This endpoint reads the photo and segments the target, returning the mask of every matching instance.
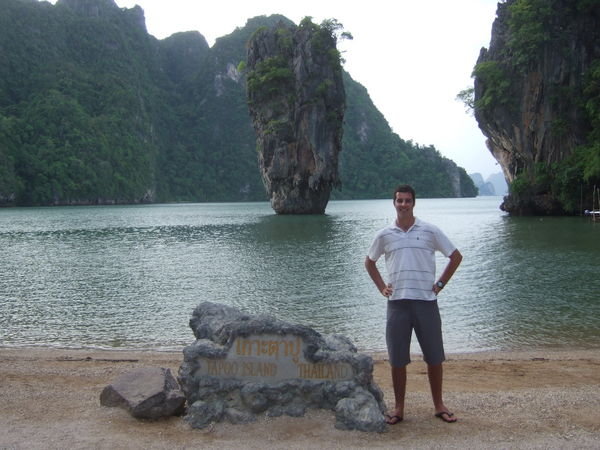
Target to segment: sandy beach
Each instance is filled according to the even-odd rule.
[[[416,357],[410,366],[405,420],[381,433],[336,430],[333,411],[312,410],[301,418],[282,417],[276,418],[262,417],[255,423],[244,425],[218,423],[204,430],[191,429],[179,416],[154,422],[135,420],[123,409],[102,407],[99,402],[100,391],[120,374],[137,367],[168,367],[176,375],[183,356],[178,352],[72,350],[40,348],[0,348],[0,449],[174,449],[197,448],[233,449],[380,448],[600,448],[600,351],[541,351],[526,353],[502,352],[450,355],[445,366],[445,401],[460,420],[455,424],[447,424],[434,417],[428,388],[425,365]],[[374,379],[384,392],[387,404],[391,406],[393,395],[388,364],[384,357],[375,355]]]

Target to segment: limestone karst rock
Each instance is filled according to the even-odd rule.
[[[246,60],[248,40],[258,28],[275,26],[279,21],[294,27],[294,22],[281,15],[257,16],[228,34],[217,38],[211,47],[198,31],[179,32],[160,40],[147,33],[142,8],[120,8],[114,0],[58,0],[54,2],[31,0],[2,0],[0,12],[0,42],[11,43],[0,50],[0,206],[122,204],[156,202],[202,202],[263,201],[268,199],[257,162],[256,135],[247,106],[246,72],[239,63]],[[344,190],[333,190],[330,198],[345,199],[387,198],[398,179],[414,185],[423,197],[465,197],[477,195],[475,187],[462,167],[448,172],[441,154],[432,146],[422,147],[395,134],[381,112],[376,108],[366,89],[343,70],[346,105],[344,116],[343,152],[339,153],[339,176]],[[457,172],[460,176],[460,191],[455,190]]]
[[[560,214],[571,212],[559,198],[566,195],[564,188],[557,194],[556,180],[552,178],[555,168],[569,158],[577,148],[586,144],[592,126],[584,106],[588,100],[585,88],[590,73],[600,60],[600,5],[596,2],[576,2],[564,0],[553,0],[549,2],[521,2],[509,0],[498,4],[497,17],[493,25],[490,46],[481,50],[474,72],[475,78],[474,92],[475,116],[480,128],[487,139],[487,146],[502,168],[507,182],[513,185],[501,208],[513,214]],[[570,202],[579,205],[581,185],[578,181]]]
[[[304,19],[299,26],[279,25],[271,29],[261,28],[249,39],[247,55],[247,88],[249,109],[257,136],[257,149],[261,174],[273,209],[279,214],[324,214],[332,188],[338,184],[338,155],[341,150],[345,97],[339,53],[336,48],[336,36],[330,27],[316,25]]]

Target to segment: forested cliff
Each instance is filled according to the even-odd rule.
[[[483,133],[487,136],[489,149],[499,162],[510,185],[510,193],[501,207],[512,214],[575,214],[592,207],[592,193],[595,185],[600,185],[600,0],[508,0],[499,4],[489,49],[482,50],[474,70],[474,104],[475,116]]]
[[[147,32],[142,8],[120,8],[111,0],[59,0],[56,5],[32,0],[3,0],[0,6],[0,205],[106,204],[169,201],[224,201],[267,200],[257,163],[256,140],[247,106],[245,73],[237,68],[246,57],[246,42],[259,27],[290,21],[282,16],[259,17],[248,20],[246,26],[218,39],[212,48],[199,32],[183,32],[158,41]],[[370,99],[366,90],[345,72],[346,112],[339,168],[342,189],[332,192],[332,198],[387,198],[396,182],[411,182],[422,197],[475,196],[477,191],[467,173],[432,147],[419,147],[396,136]]]

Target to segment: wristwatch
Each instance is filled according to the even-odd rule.
[[[441,281],[437,281],[436,284],[437,287],[441,289],[444,289],[442,288],[446,285]]]

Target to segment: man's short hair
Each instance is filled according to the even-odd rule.
[[[416,202],[416,195],[415,191],[413,187],[407,184],[404,184],[397,186],[393,194],[393,201],[395,202],[396,197],[396,193],[410,193],[412,197],[413,203],[414,205]]]

